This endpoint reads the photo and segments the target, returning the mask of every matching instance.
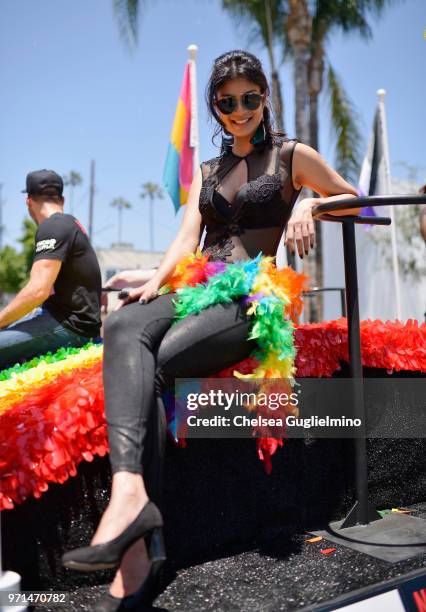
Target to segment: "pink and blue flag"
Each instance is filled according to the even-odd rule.
[[[189,60],[186,65],[179,98],[175,114],[164,172],[163,181],[165,189],[169,194],[175,207],[176,212],[187,202],[189,189],[193,178],[194,152],[194,148],[191,144],[192,104],[192,99],[193,94],[191,84],[191,64]]]

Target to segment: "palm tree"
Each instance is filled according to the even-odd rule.
[[[222,0],[222,7],[232,15],[237,22],[251,27],[249,34],[249,41],[261,41],[267,50],[271,69],[272,101],[276,125],[279,131],[284,131],[284,112],[281,86],[274,50],[274,43],[277,38],[278,28],[279,24],[284,20],[285,16],[283,9],[283,3],[275,0]]]
[[[336,138],[336,170],[348,180],[354,180],[358,173],[359,147],[360,137],[356,122],[356,115],[339,79],[326,56],[326,45],[331,31],[338,27],[345,32],[357,31],[365,38],[370,37],[370,29],[365,16],[374,11],[378,14],[398,0],[300,0],[222,0],[222,7],[235,16],[252,25],[251,38],[261,38],[268,51],[272,73],[272,94],[274,110],[278,127],[283,114],[282,103],[280,104],[280,85],[273,50],[274,38],[279,37],[284,55],[292,54],[294,66],[295,114],[296,137],[319,151],[318,98],[323,89],[325,72],[330,103],[331,121]],[[322,225],[319,221],[316,228],[315,264],[311,255],[305,264],[307,272],[317,286],[323,285]],[[114,0],[115,5],[121,9],[120,18],[129,33],[137,31],[138,8],[144,0]],[[316,310],[313,301],[308,303],[308,317],[319,321],[322,317],[322,297],[319,293]],[[132,5],[132,11],[126,9],[127,4]]]
[[[296,137],[304,143],[309,144],[309,118],[308,95],[308,62],[312,31],[312,18],[309,12],[306,0],[288,0],[289,13],[283,28],[284,48],[290,48],[292,53],[295,95],[295,121]],[[303,270],[313,281],[315,277],[315,269],[311,254],[304,261]],[[308,320],[312,320],[312,300],[307,300],[305,310]],[[301,196],[306,197],[312,194],[303,188]]]
[[[297,93],[298,83],[295,79],[296,95],[296,134],[299,138],[299,130],[306,135],[307,131],[298,126],[305,116],[305,108],[302,109],[303,117],[298,116],[300,99],[304,103],[309,98],[309,110],[308,139],[303,140],[319,151],[319,143],[318,100],[324,84],[324,72],[327,77],[327,91],[330,102],[330,118],[336,138],[336,157],[335,164],[337,171],[349,181],[354,181],[359,174],[360,145],[361,139],[357,123],[357,115],[349,100],[339,79],[327,57],[326,46],[331,32],[338,28],[342,29],[345,33],[355,31],[366,39],[370,38],[371,31],[366,19],[366,13],[374,11],[378,14],[395,0],[355,0],[351,2],[344,0],[316,0],[310,4],[312,12],[312,22],[307,69],[307,83],[309,96],[306,95],[305,84],[300,84],[300,94]],[[288,0],[291,9],[287,26],[283,32],[282,44],[284,49],[290,49],[294,56],[295,71],[301,81],[305,79],[305,72],[296,66],[297,58],[295,53],[298,49],[299,55],[303,52],[295,46],[295,42],[306,52],[306,42],[308,30],[306,11],[307,4],[298,0]],[[308,260],[307,272],[318,287],[323,285],[323,254],[322,225],[319,221],[316,228],[315,266],[311,256]],[[321,320],[323,308],[322,294],[318,294],[316,302],[309,302],[310,318],[314,320]],[[293,17],[295,34],[291,40],[289,30],[289,22]]]
[[[367,40],[372,34],[365,17],[367,13],[381,14],[386,7],[402,0],[315,0],[222,0],[222,7],[247,24],[252,24],[249,38],[260,38],[268,51],[272,73],[272,95],[277,125],[284,125],[282,106],[279,102],[280,88],[273,47],[274,40],[280,40],[284,57],[290,52],[293,56],[296,105],[296,136],[318,150],[318,97],[323,88],[323,75],[327,63],[327,83],[331,99],[331,117],[334,130],[339,136],[336,145],[336,169],[348,179],[358,172],[356,144],[359,140],[352,110],[347,97],[337,76],[327,60],[325,47],[331,31],[338,27],[345,32],[357,31]],[[138,23],[141,6],[145,4],[144,0],[112,0],[122,36],[128,41],[137,42]]]
[[[149,202],[149,216],[150,238],[150,252],[154,251],[154,218],[153,203],[155,199],[163,199],[163,191],[161,187],[157,184],[152,182],[147,182],[142,185],[142,191],[140,195],[142,199],[148,198]]]
[[[140,5],[144,3],[144,0],[113,0],[113,7],[117,20],[122,38],[123,38],[129,47],[136,45],[138,40],[138,26]]]
[[[309,124],[308,103],[308,62],[312,31],[312,18],[309,12],[306,0],[288,0],[289,10],[288,18],[284,26],[284,33],[293,52],[294,64],[295,108],[295,119],[296,137],[305,143],[309,143],[309,133],[308,128]]]
[[[330,32],[337,26],[347,32],[351,29],[356,28],[365,33],[366,23],[359,11],[357,3],[348,3],[341,0],[336,0],[332,3],[328,0],[317,0],[316,9],[313,20],[312,36],[308,66],[309,106],[309,135],[310,145],[319,152],[319,132],[318,109],[319,95],[323,89],[325,66],[328,62],[327,84],[331,105],[331,122],[338,137],[336,143],[336,170],[349,180],[353,180],[358,172],[359,147],[360,135],[355,120],[355,113],[340,82],[331,65],[327,60],[325,45]],[[315,285],[323,287],[323,238],[322,223],[318,221],[316,225],[315,274]],[[321,292],[311,304],[311,318],[318,321],[323,319],[323,297]]]
[[[324,75],[326,75],[327,91],[330,103],[331,123],[337,136],[335,144],[336,148],[335,161],[336,170],[350,182],[356,182],[359,172],[361,134],[357,126],[357,115],[347,95],[339,78],[327,57],[326,47],[331,35],[337,28],[346,33],[355,32],[359,34],[366,40],[371,38],[371,30],[366,19],[366,13],[375,11],[378,15],[395,0],[358,0],[351,2],[344,0],[316,0],[315,12],[313,14],[312,36],[308,69],[309,103],[310,110],[309,129],[310,145],[319,151],[318,99],[324,85]],[[317,286],[323,286],[323,252],[322,225],[320,221],[316,227],[315,278]],[[323,305],[322,294],[318,294],[317,303],[317,312],[313,313],[315,320],[321,320],[323,316]]]
[[[110,207],[117,208],[118,214],[118,243],[121,244],[122,240],[122,214],[124,209],[130,209],[132,206],[128,201],[121,197],[115,199],[111,202]]]
[[[83,181],[82,176],[77,171],[71,170],[69,174],[63,176],[64,185],[69,187],[70,212],[73,215],[73,209],[74,189],[76,186],[81,185]]]
[[[316,10],[313,21],[312,37],[308,70],[310,117],[310,143],[315,149],[319,149],[318,136],[319,129],[318,120],[318,99],[324,84],[324,74],[327,67],[327,83],[331,104],[331,122],[338,136],[336,143],[336,170],[348,180],[355,180],[358,174],[359,168],[358,160],[360,155],[359,148],[360,135],[355,121],[356,115],[340,82],[329,60],[326,56],[326,46],[331,34],[337,28],[341,29],[346,33],[356,30],[365,38],[370,37],[370,30],[363,13],[368,2],[357,2],[349,3],[345,0],[317,0]]]

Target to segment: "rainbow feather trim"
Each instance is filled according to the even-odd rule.
[[[80,349],[62,349],[0,373],[0,395],[2,407],[0,414],[0,509],[10,509],[30,496],[40,497],[48,488],[50,483],[61,483],[77,473],[77,466],[82,460],[91,461],[95,455],[104,456],[108,451],[103,399],[102,372],[102,347],[97,345],[95,351],[88,345]],[[426,372],[426,324],[411,320],[404,322],[361,321],[362,360],[365,367],[387,369],[389,373],[401,371]],[[296,364],[298,377],[328,377],[340,368],[340,363],[348,361],[347,319],[298,326],[295,333],[297,349]],[[268,473],[272,468],[271,457],[283,441],[277,438],[256,439],[258,454]],[[248,358],[237,365],[240,372],[252,373],[259,365],[255,359]],[[231,378],[235,367],[224,370],[216,376]]]
[[[292,380],[295,372],[294,362],[296,353],[293,340],[294,328],[293,320],[302,310],[301,294],[307,288],[306,283],[307,277],[288,268],[277,270],[272,257],[265,257],[260,254],[252,260],[227,264],[220,262],[209,262],[208,257],[198,251],[179,263],[168,285],[162,289],[162,294],[170,291],[178,293],[175,303],[177,321],[191,314],[197,314],[209,306],[220,303],[227,303],[243,298],[246,303],[250,304],[246,313],[252,317],[252,323],[249,339],[254,339],[257,343],[258,347],[253,356],[258,360],[259,364],[252,373],[243,375],[235,370],[234,375],[241,378],[263,379],[276,378]]]

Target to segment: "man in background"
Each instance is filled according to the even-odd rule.
[[[79,347],[100,335],[100,315],[101,275],[96,255],[84,229],[77,219],[63,212],[64,203],[62,178],[53,170],[41,170],[29,173],[26,180],[27,206],[30,215],[38,226],[35,241],[34,259],[28,283],[0,313],[0,370],[49,351],[54,351],[63,346]]]

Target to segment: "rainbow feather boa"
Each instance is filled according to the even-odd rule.
[[[169,282],[159,293],[177,292],[177,298],[175,302],[177,321],[191,314],[195,314],[212,305],[220,303],[229,303],[242,297],[249,306],[246,314],[251,315],[253,321],[249,338],[255,340],[258,347],[253,356],[260,363],[251,374],[245,375],[235,371],[235,376],[242,378],[265,379],[288,379],[292,382],[295,371],[294,325],[293,320],[302,310],[301,294],[307,288],[306,283],[307,277],[289,268],[278,270],[274,263],[274,258],[260,255],[251,260],[227,264],[223,262],[208,262],[208,256],[198,252],[188,256],[178,264]]]

